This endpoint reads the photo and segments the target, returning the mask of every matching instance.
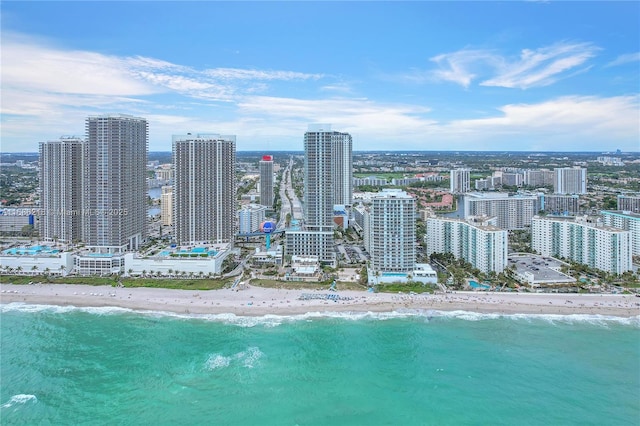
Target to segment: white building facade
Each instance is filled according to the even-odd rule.
[[[265,205],[250,204],[245,206],[238,212],[239,226],[239,234],[246,234],[260,231],[260,225],[265,219],[265,215],[267,208]]]
[[[459,169],[454,169],[450,171],[450,193],[465,193],[470,191],[470,170],[461,168]]]
[[[365,228],[365,239],[366,247],[371,257],[371,267],[374,271],[387,272],[397,272],[410,273],[415,269],[416,259],[415,242],[415,235],[416,214],[415,199],[403,191],[395,189],[382,190],[377,196],[372,198],[372,202],[368,212]]]
[[[570,168],[566,168],[554,168],[555,175],[554,190],[556,194],[587,194],[587,168],[574,167]]]
[[[615,274],[621,274],[631,269],[632,264],[631,233],[622,229],[605,226],[601,223],[589,221],[587,217],[569,218],[559,218],[541,217],[535,216],[532,221],[532,249],[543,255],[569,259],[575,262],[585,264],[590,267]]]
[[[501,193],[476,192],[472,193],[468,193],[464,195],[464,218],[467,219],[478,216],[497,217],[496,227],[508,230],[516,230],[525,229],[530,226],[532,217],[538,212],[536,210],[538,198],[534,195],[528,196],[510,196],[506,193]]]
[[[604,225],[610,226],[628,231],[631,233],[631,246],[632,256],[640,256],[640,213],[634,213],[627,211],[602,211]]]
[[[508,232],[495,226],[496,221],[486,218],[468,221],[450,218],[431,217],[426,219],[426,233],[425,237],[426,249],[426,255],[430,256],[433,253],[452,253],[457,259],[463,259],[484,273],[494,272],[501,273],[507,265],[508,241]]]

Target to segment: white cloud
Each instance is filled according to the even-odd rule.
[[[468,87],[477,76],[473,70],[483,67],[485,63],[492,63],[497,61],[497,57],[489,51],[481,50],[462,50],[460,51],[436,56],[430,59],[441,67],[431,73],[433,79],[438,80],[450,81],[458,84],[464,87]]]
[[[598,48],[589,43],[577,43],[571,44],[559,43],[554,45],[534,50],[523,50],[519,60],[503,62],[497,69],[497,75],[479,84],[486,86],[494,86],[526,89],[532,87],[550,85],[559,79],[562,73],[581,65],[594,56]]]
[[[283,81],[294,80],[318,80],[324,76],[321,74],[311,74],[287,71],[250,70],[248,69],[221,68],[204,70],[202,74],[215,78],[227,80],[279,80]]]
[[[614,144],[623,144],[630,150],[638,150],[640,141],[640,118],[637,113],[640,105],[638,96],[621,96],[608,98],[584,96],[568,96],[536,104],[511,104],[499,108],[501,115],[489,118],[452,121],[439,130],[452,136],[456,134],[475,137],[480,140],[493,141],[505,140],[505,136],[509,137],[514,144],[533,141],[548,150],[557,150],[594,149],[597,145],[601,149]]]
[[[317,122],[331,123],[338,130],[381,137],[393,137],[405,134],[414,134],[425,131],[434,121],[424,116],[431,110],[427,107],[415,105],[379,103],[366,99],[326,99],[308,100],[288,98],[266,97],[255,96],[247,98],[238,103],[239,112],[244,116],[263,116],[265,120],[280,123],[282,119],[291,122],[297,122],[296,129],[305,128],[308,123]]]
[[[524,49],[518,58],[510,59],[499,55],[493,51],[468,49],[436,56],[430,59],[439,65],[440,69],[431,72],[430,77],[437,80],[451,81],[468,88],[475,79],[485,79],[480,84],[486,86],[494,86],[527,89],[533,87],[550,85],[559,79],[568,71],[582,65],[596,54],[599,49],[590,43],[558,43],[553,45],[533,50]]]
[[[640,52],[634,52],[636,53],[624,54],[619,56],[614,60],[605,65],[605,67],[610,67],[617,66],[633,62],[637,62],[640,61]]]

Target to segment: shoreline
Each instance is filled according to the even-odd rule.
[[[416,295],[366,292],[353,290],[333,292],[326,291],[277,289],[250,286],[243,290],[181,290],[154,288],[118,288],[107,286],[93,286],[78,284],[36,284],[26,285],[0,284],[0,304],[19,303],[38,305],[85,307],[117,307],[140,311],[153,311],[183,314],[229,314],[252,317],[271,315],[285,316],[321,312],[381,313],[408,310],[465,311],[483,314],[515,315],[519,314],[564,315],[600,315],[626,318],[640,316],[640,298],[630,295],[587,294],[461,292],[427,295]],[[331,297],[339,296],[340,300],[321,299],[299,300],[301,294],[327,295]]]

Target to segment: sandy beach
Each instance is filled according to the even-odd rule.
[[[373,293],[362,291],[345,291],[335,292],[323,291],[275,289],[251,287],[239,291],[227,289],[203,291],[144,288],[117,288],[106,286],[97,286],[54,284],[41,284],[21,285],[1,284],[0,289],[0,303],[6,304],[15,302],[64,306],[91,307],[118,307],[136,310],[197,314],[216,314],[231,313],[239,316],[292,315],[314,312],[390,312],[404,309],[450,311],[467,311],[481,313],[514,314],[549,314],[568,315],[577,314],[631,317],[640,315],[640,298],[633,295],[496,293],[462,292],[428,295]],[[322,298],[307,300],[299,300],[303,294]],[[340,300],[327,300],[325,296],[336,298]]]

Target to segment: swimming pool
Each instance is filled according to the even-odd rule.
[[[490,288],[490,286],[485,284],[481,284],[475,281],[471,280],[470,279],[469,284],[470,286],[475,289],[483,289],[485,290]]]
[[[50,254],[55,254],[61,251],[57,249],[53,249],[49,246],[35,245],[37,246],[25,247],[16,247],[5,250],[1,253],[11,255],[27,255]]]

